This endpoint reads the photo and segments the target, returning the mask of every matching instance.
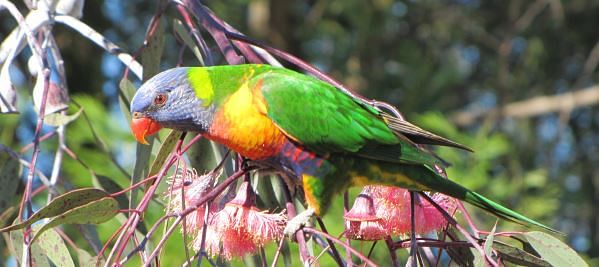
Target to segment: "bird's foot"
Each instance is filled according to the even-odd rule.
[[[315,214],[315,210],[311,208],[308,208],[308,209],[298,214],[294,217],[288,221],[284,231],[285,236],[293,240],[295,239],[295,236],[298,231],[303,227],[307,225],[311,217]]]

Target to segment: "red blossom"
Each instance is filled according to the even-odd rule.
[[[196,171],[192,169],[187,169],[185,173],[179,172],[171,178],[170,182],[171,186],[169,192],[165,193],[169,199],[169,208],[175,212],[179,212],[188,207],[195,206],[196,201],[200,199],[207,191],[211,189],[216,178],[220,176],[220,172],[213,172],[203,175],[198,175]],[[186,216],[186,228],[188,233],[198,233],[202,228],[204,221],[206,204],[201,206]],[[213,204],[210,208],[210,213],[216,213],[216,206]]]
[[[241,257],[247,254],[252,254],[256,252],[258,248],[257,244],[252,239],[250,234],[244,230],[239,231],[233,229],[229,229],[221,231],[217,231],[214,224],[210,224],[207,228],[205,242],[205,250],[208,255],[214,256],[219,255],[227,260],[231,260],[234,257]],[[194,240],[193,245],[194,250],[199,251],[201,248],[201,232]]]
[[[396,187],[384,186],[366,186],[356,200],[352,209],[345,217],[348,238],[366,240],[378,240],[391,235],[402,235],[409,234],[411,230],[410,194],[408,190]],[[416,234],[424,234],[438,230],[445,226],[447,222],[442,213],[427,201],[416,198],[415,207],[415,228]],[[451,214],[455,211],[456,204],[454,200],[442,194],[433,194],[431,198],[443,208]],[[353,215],[348,217],[355,210],[368,211],[369,217],[357,217]],[[371,199],[367,203],[363,199]],[[381,230],[374,228],[380,226]]]
[[[226,203],[220,211],[216,201],[210,206],[204,243],[205,251],[212,256],[220,255],[228,260],[232,258],[255,253],[259,247],[263,246],[268,242],[282,238],[286,217],[283,213],[269,213],[265,211],[260,211],[255,205],[255,193],[248,182],[244,182],[240,186],[235,198]],[[181,211],[184,199],[186,207],[193,205],[210,188],[214,180],[204,176],[198,176],[194,171],[188,171],[184,180],[181,174],[176,176],[172,180],[171,208],[175,211]],[[187,232],[196,235],[191,246],[197,251],[201,249],[202,239],[202,231],[205,213],[205,205],[186,216]]]
[[[282,237],[284,225],[286,221],[286,216],[282,213],[269,213],[264,211],[260,211],[255,205],[255,195],[249,183],[244,181],[240,186],[235,198],[226,204],[223,209],[213,216],[212,221],[218,232],[224,232],[232,229],[241,232],[248,232],[249,236],[257,246],[263,246],[266,242],[279,239]]]
[[[383,220],[376,215],[374,204],[374,199],[367,193],[362,192],[355,200],[351,210],[344,215],[346,221],[345,225],[346,229],[345,235],[349,238],[359,240],[380,240],[389,234],[383,226]]]

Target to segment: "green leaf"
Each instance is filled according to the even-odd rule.
[[[529,266],[550,267],[551,265],[542,259],[538,257],[519,248],[508,245],[504,243],[495,240],[493,245],[495,249],[499,255],[503,260],[511,262],[516,264],[525,266]]]
[[[171,129],[166,139],[162,143],[159,149],[156,157],[151,165],[150,170],[148,176],[152,176],[156,174],[160,171],[168,157],[177,143],[181,136],[182,136],[183,132],[172,130]]]
[[[58,225],[67,224],[98,224],[107,221],[115,216],[119,211],[117,199],[111,197],[105,197],[80,206],[79,206],[64,213],[59,216],[53,218],[47,223],[41,227],[39,231],[36,232],[31,242],[33,242],[46,230]]]
[[[83,110],[84,109],[79,109],[77,112],[71,115],[68,115],[60,113],[54,113],[44,116],[44,123],[51,126],[57,126],[55,127],[66,125],[71,122],[77,119],[81,114]]]
[[[261,263],[261,258],[259,254],[250,254],[244,256],[243,259],[244,266],[249,267],[254,267],[263,266]]]
[[[225,154],[221,152],[219,145],[205,138],[202,138],[193,144],[190,148],[186,153],[189,159],[190,165],[198,171],[198,173],[204,173],[210,171],[221,162]],[[229,166],[225,162],[225,174],[228,175],[233,172],[228,172]]]
[[[495,230],[496,232],[497,220],[492,230],[486,238],[486,240],[484,244],[484,249],[485,253],[488,257],[492,257],[492,247],[494,240]]]
[[[119,83],[119,103],[121,110],[125,116],[127,122],[131,122],[130,106],[130,102],[134,95],[136,91],[136,89],[132,82],[126,78],[123,78]]]
[[[84,188],[82,189],[76,189],[59,196],[54,199],[47,205],[36,212],[28,219],[22,223],[13,225],[0,229],[0,232],[5,232],[23,228],[30,225],[39,220],[44,218],[48,218],[60,215],[80,206],[105,197],[109,196],[108,192],[93,188]]]
[[[258,192],[257,198],[258,202],[258,206],[263,209],[267,209],[271,210],[278,207],[284,206],[285,202],[279,202],[277,198],[277,191],[282,191],[285,187],[274,187],[271,180],[278,180],[278,177],[274,175],[262,175],[257,173],[253,175],[257,178],[253,180],[253,184],[256,192]]]
[[[470,249],[474,257],[473,264],[473,266],[478,267],[483,267],[487,266],[486,264],[486,260],[483,254],[482,256],[481,254],[477,249],[473,248]]]
[[[195,44],[192,39],[189,33],[180,20],[175,19],[173,23],[173,27],[176,33],[190,50],[193,52],[196,57],[200,62],[200,65],[205,66],[204,61],[199,49]]]
[[[0,212],[11,206],[15,198],[17,192],[17,188],[19,184],[21,175],[21,166],[19,162],[19,158],[17,154],[8,149],[1,145],[0,146],[0,186],[0,208]]]
[[[160,68],[160,60],[164,50],[165,42],[164,26],[163,19],[160,19],[160,21],[156,21],[158,27],[155,28],[151,34],[145,41],[146,45],[141,54],[141,61],[143,68],[143,81],[145,82],[159,72]],[[136,148],[135,163],[133,173],[131,180],[131,186],[137,183],[148,176],[149,169],[148,166],[152,149],[152,145],[155,138],[153,135],[146,139],[150,145],[137,144]],[[129,196],[130,209],[135,208],[131,205],[134,205],[138,190],[132,190]]]
[[[12,207],[9,207],[5,210],[0,213],[0,227],[5,225],[9,223],[7,222],[14,220],[16,216],[16,214],[17,208],[14,206],[10,206]]]
[[[93,257],[85,250],[78,248],[77,250],[79,266],[84,267],[89,267],[102,266],[106,263],[105,262],[101,257],[100,260],[97,265],[96,262],[98,261],[98,257],[97,256]]]
[[[93,184],[96,188],[100,188],[112,194],[123,191],[124,189],[109,177],[101,175],[92,175],[93,182],[92,180]],[[120,195],[114,196],[119,203],[119,207],[124,209],[128,207],[128,200],[125,194],[118,194]]]
[[[11,231],[10,234],[10,240],[9,244],[12,252],[19,265],[23,265],[21,261],[22,260],[24,239],[23,236],[23,231]],[[50,266],[50,262],[46,256],[45,251],[41,248],[39,243],[34,243],[30,245],[31,251],[31,262],[30,266]]]
[[[554,266],[588,266],[588,264],[570,247],[558,239],[546,233],[535,231],[527,232],[524,235],[533,247],[541,256],[545,261]]]
[[[38,239],[38,243],[41,248],[45,251],[47,256],[54,265],[59,266],[64,266],[66,267],[75,266],[72,258],[66,245],[63,240],[57,232],[53,229],[50,230],[43,233]]]
[[[143,68],[143,81],[145,82],[159,72],[160,62],[162,56],[164,51],[165,43],[165,38],[164,19],[160,18],[160,21],[156,21],[158,27],[156,27],[152,33],[152,35],[147,38],[145,43],[147,44],[144,48],[141,54],[141,61]]]

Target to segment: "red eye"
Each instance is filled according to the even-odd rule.
[[[154,100],[154,104],[160,106],[165,104],[167,99],[167,98],[166,94],[159,94],[155,96]]]

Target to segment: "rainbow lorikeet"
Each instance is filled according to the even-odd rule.
[[[201,132],[206,138],[224,145],[245,157],[277,169],[303,186],[306,201],[309,207],[307,215],[325,213],[335,193],[342,192],[349,186],[376,184],[392,185],[416,191],[435,191],[462,200],[504,219],[523,224],[534,225],[551,230],[546,226],[498,204],[439,175],[433,167],[441,161],[432,154],[420,148],[417,144],[444,145],[467,149],[459,144],[426,131],[403,120],[398,119],[352,97],[329,84],[318,79],[283,68],[266,65],[232,65],[234,66],[190,67],[175,68],[160,73],[143,84],[132,99],[131,105],[133,134],[139,142],[145,143],[145,136],[154,134],[162,127],[185,131]]]

